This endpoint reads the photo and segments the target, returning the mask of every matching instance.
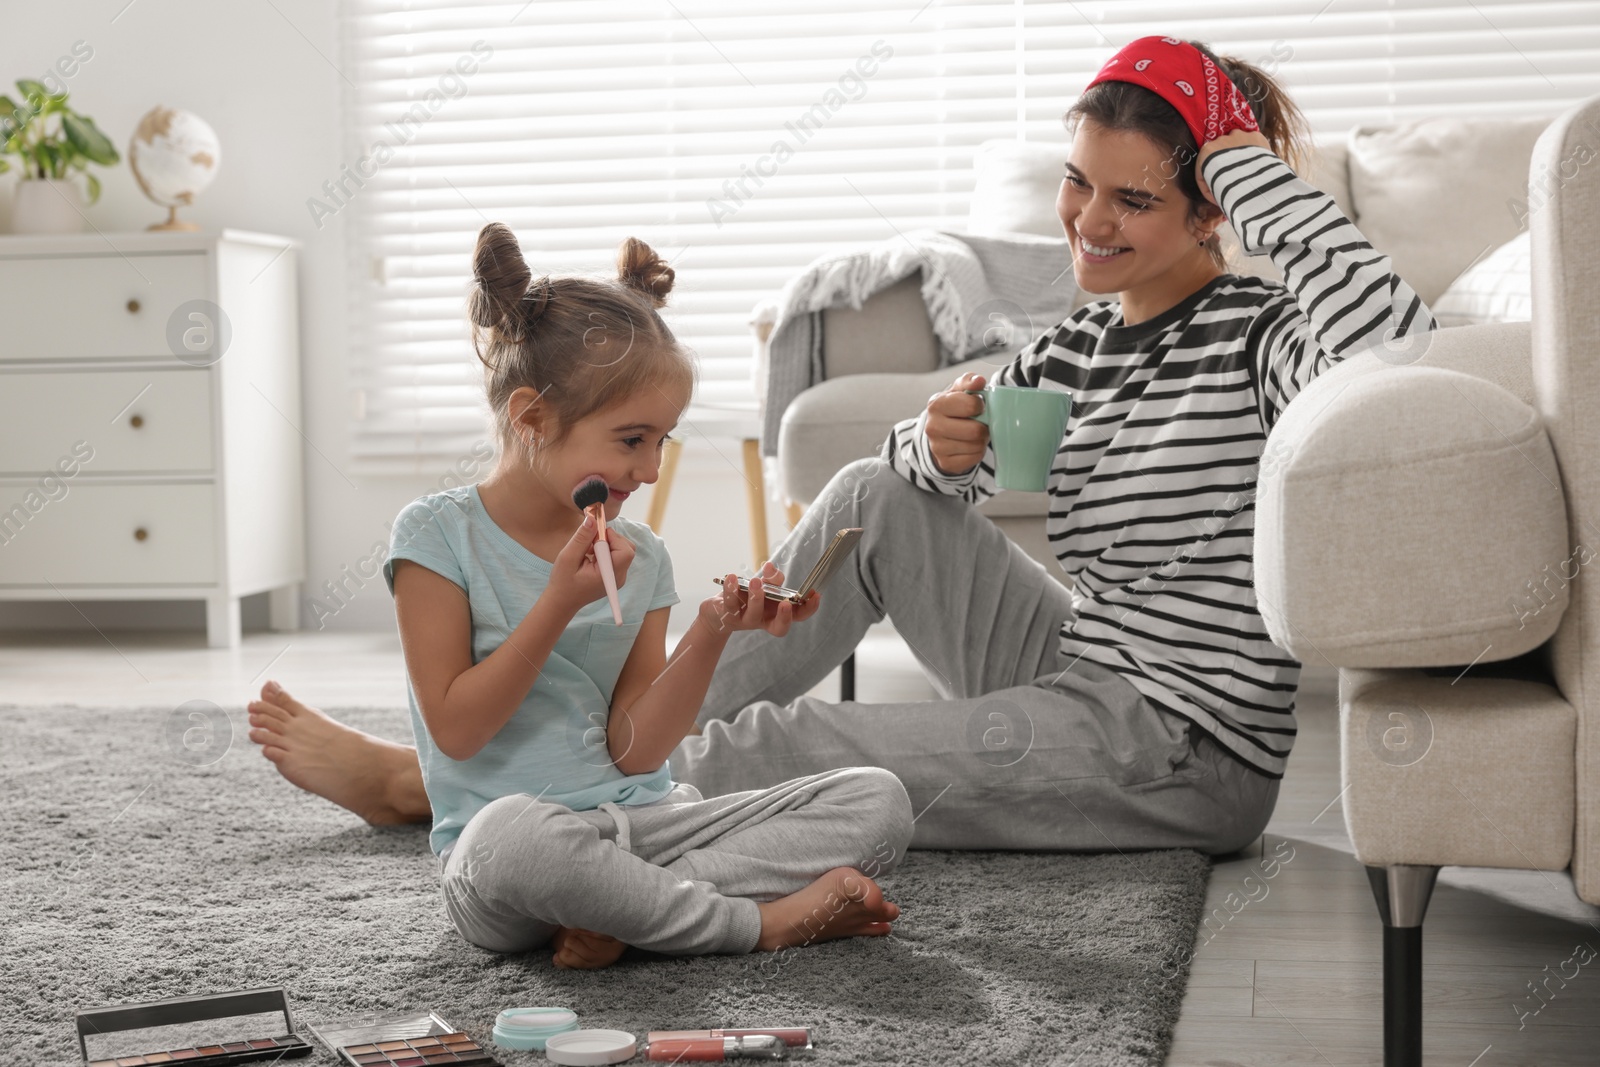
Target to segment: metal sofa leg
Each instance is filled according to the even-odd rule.
[[[840,701],[853,701],[855,697],[855,651],[841,663],[840,669]]]
[[[1419,865],[1391,865],[1386,867],[1365,866],[1383,924],[1384,1067],[1421,1067],[1423,1038],[1422,1019],[1422,925],[1439,867]]]

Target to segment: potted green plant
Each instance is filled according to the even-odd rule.
[[[77,183],[70,180],[72,171],[82,172],[87,186],[89,205],[97,201],[102,187],[97,177],[86,169],[90,163],[110,166],[121,159],[114,145],[91,119],[67,107],[68,93],[50,93],[41,82],[21,78],[15,83],[23,99],[21,104],[0,93],[0,174],[11,169],[6,156],[15,155],[22,159],[23,180],[18,182],[13,206],[12,231],[19,233],[79,232],[84,226],[83,199]]]

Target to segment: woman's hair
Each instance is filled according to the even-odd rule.
[[[691,395],[699,377],[695,359],[676,339],[658,313],[674,283],[675,271],[645,243],[629,236],[619,247],[616,279],[571,275],[533,277],[510,228],[496,221],[480,229],[474,253],[474,283],[467,303],[474,349],[484,367],[486,395],[502,451],[529,448],[513,430],[509,399],[522,386],[535,390],[556,424],[540,441],[539,450],[560,446],[582,419],[653,388],[668,396]]]
[[[1067,109],[1062,122],[1071,134],[1085,118],[1105,129],[1140,133],[1152,141],[1176,164],[1176,183],[1189,199],[1191,216],[1205,201],[1199,190],[1195,164],[1199,146],[1180,113],[1157,93],[1140,85],[1122,81],[1104,81],[1089,88]],[[1205,43],[1187,42],[1214,61],[1247,99],[1256,122],[1272,151],[1298,173],[1309,159],[1310,139],[1304,116],[1279,83],[1261,68],[1234,57],[1216,55]],[[1205,246],[1219,269],[1227,270],[1228,263],[1215,233]]]

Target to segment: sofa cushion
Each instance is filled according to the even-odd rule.
[[[1389,256],[1396,272],[1410,284],[1425,302],[1432,304],[1461,272],[1488,250],[1504,244],[1524,228],[1528,212],[1527,187],[1533,145],[1549,118],[1472,118],[1450,117],[1418,120],[1390,126],[1358,126],[1348,134],[1350,186],[1358,226],[1371,245]]]
[[[981,143],[975,153],[973,167],[975,180],[966,232],[987,235],[1022,233],[1059,238],[1064,234],[1055,207],[1064,170],[1067,147],[1065,142],[1030,142],[999,138]],[[1071,307],[1072,312],[1102,297],[1078,288]]]
[[[1440,327],[1495,322],[1532,321],[1531,280],[1531,234],[1525,231],[1468,268],[1451,283],[1430,309]]]
[[[1388,364],[1369,353],[1348,358],[1312,381],[1289,405],[1268,438],[1259,477],[1254,552],[1258,604],[1272,640],[1301,660],[1343,667],[1428,667],[1507,659],[1535,648],[1554,633],[1569,600],[1568,588],[1580,562],[1569,550],[1561,475],[1542,422],[1531,406],[1485,379],[1438,367]]]
[[[1055,210],[1067,149],[1065,142],[1027,142],[1010,139],[984,141],[975,151],[973,167],[975,181],[966,232],[978,234],[999,234],[1018,232],[1058,238],[1062,236],[1062,227]]]

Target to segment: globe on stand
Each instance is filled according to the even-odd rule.
[[[130,166],[142,191],[152,201],[169,209],[167,220],[146,227],[151,231],[197,231],[201,226],[177,218],[177,207],[192,204],[194,197],[214,180],[220,159],[220,147],[213,129],[195,114],[158,105],[142,117],[129,143],[128,158]]]

